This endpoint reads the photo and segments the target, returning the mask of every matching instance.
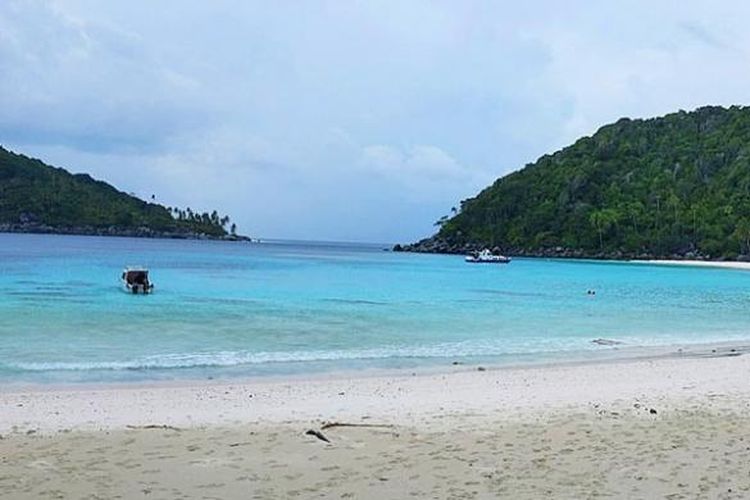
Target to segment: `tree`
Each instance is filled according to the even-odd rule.
[[[638,201],[627,202],[623,209],[623,211],[631,225],[632,229],[636,236],[640,235],[639,234],[638,225],[638,220],[642,217],[644,210],[643,204]]]
[[[744,255],[750,255],[750,221],[747,219],[742,219],[738,223],[734,232],[733,233],[733,237],[740,242],[740,253]]]
[[[213,219],[208,224],[198,223],[191,209],[185,211],[175,206],[169,207],[119,191],[115,187],[84,174],[72,174],[62,169],[54,168],[39,161],[13,153],[0,147],[0,224],[7,225],[12,232],[19,224],[23,230],[34,230],[34,226],[45,227],[45,231],[63,230],[88,234],[99,232],[115,232],[140,233],[142,228],[148,228],[152,234],[164,233],[203,234],[219,237],[228,234],[220,222],[218,212],[214,211]]]
[[[536,162],[497,180],[475,196],[460,202],[460,210],[450,211],[450,219],[437,220],[438,230],[432,241],[441,245],[425,244],[425,248],[444,248],[457,252],[466,246],[500,245],[512,252],[531,254],[547,254],[550,247],[558,246],[581,255],[628,255],[648,253],[655,258],[690,252],[717,257],[731,257],[737,253],[742,239],[737,231],[739,222],[750,217],[750,108],[736,106],[729,108],[707,107],[646,120],[622,120],[603,127],[592,136],[582,138],[564,149],[541,157]],[[599,210],[613,210],[595,215]]]
[[[599,210],[594,210],[590,215],[589,219],[592,225],[596,228],[599,238],[600,251],[603,251],[603,235],[610,227],[616,223],[619,216],[618,212],[613,209],[601,209]]]

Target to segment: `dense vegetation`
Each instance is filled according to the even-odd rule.
[[[601,257],[654,257],[683,256],[703,258],[743,258],[750,255],[750,108],[734,106],[728,109],[720,107],[704,107],[691,112],[682,111],[658,118],[643,120],[622,119],[563,149],[500,179],[473,198],[464,200],[451,216],[438,220],[439,232],[433,237],[408,248],[419,251],[459,251],[480,246],[498,247],[508,253],[532,255],[563,255]]]
[[[85,174],[71,174],[64,169],[51,167],[38,160],[14,153],[0,147],[0,230],[60,232],[95,234],[123,234],[186,237],[202,236],[215,237],[227,236],[226,226],[230,223],[229,217],[220,217],[217,212],[199,214],[189,209],[183,210],[170,208],[154,203],[150,203],[119,191],[107,183],[96,180]]]

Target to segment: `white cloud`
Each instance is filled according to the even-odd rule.
[[[0,134],[2,139],[30,143],[68,145],[80,150],[116,151],[154,149],[174,133],[188,130],[205,121],[205,111],[194,104],[196,86],[191,78],[166,66],[139,35],[104,23],[90,22],[70,13],[60,4],[40,1],[22,2],[12,0],[0,7],[0,95]]]
[[[104,2],[97,0],[4,0],[0,5],[0,143],[77,171],[88,171],[129,191],[154,192],[166,203],[189,204],[231,213],[245,231],[262,236],[410,240],[430,233],[431,222],[496,178],[623,116],[646,117],[707,104],[748,104],[750,100],[750,32],[745,27],[750,5],[739,1],[610,3],[535,1],[521,3],[402,1],[370,2],[206,2],[195,0]]]
[[[715,2],[710,5],[696,2],[664,3],[641,3],[636,9],[631,5],[601,3],[584,10],[575,8],[565,9],[556,22],[544,22],[534,28],[529,34],[549,48],[550,64],[543,72],[543,90],[569,96],[571,113],[560,130],[555,146],[560,147],[623,116],[634,118],[657,116],[682,109],[690,110],[708,104],[750,104],[750,56],[750,34],[739,20],[750,16],[750,5],[742,2]]]
[[[394,147],[382,145],[373,145],[362,148],[362,165],[371,168],[373,172],[398,178],[413,180],[421,179],[427,182],[450,180],[465,177],[471,174],[469,170],[461,165],[451,156],[437,146],[429,145],[416,145],[404,151]]]
[[[363,148],[362,155],[362,164],[373,169],[377,172],[383,172],[387,173],[398,172],[404,161],[404,154],[399,150],[390,146],[380,145],[372,145]]]

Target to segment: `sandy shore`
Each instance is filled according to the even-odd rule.
[[[724,349],[722,355],[487,370],[469,370],[439,375],[412,375],[285,382],[269,381],[166,387],[35,389],[0,392],[0,498],[538,498],[542,496],[557,498],[747,498],[750,494],[750,356]],[[320,431],[331,443],[304,433],[309,429]],[[358,425],[324,428],[325,421]]]
[[[711,261],[689,260],[633,260],[632,263],[641,264],[667,265],[674,266],[706,267],[730,269],[750,270],[750,262],[728,261]]]

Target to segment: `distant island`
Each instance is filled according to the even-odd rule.
[[[592,137],[583,137],[570,146],[541,158],[522,169],[500,178],[473,198],[467,199],[435,224],[440,228],[434,236],[410,245],[396,245],[395,250],[443,253],[462,253],[485,248],[512,255],[529,256],[624,259],[655,259],[750,260],[750,107],[703,107],[691,112],[681,111],[658,118],[633,120],[625,118],[601,128]]]
[[[86,174],[72,174],[61,168],[52,167],[42,162],[0,147],[0,232],[42,233],[117,236],[241,240],[249,239],[236,234],[236,227],[227,216],[221,216],[215,211],[208,213],[199,213],[189,209],[169,208],[154,202],[148,202],[118,190],[106,182],[96,180]]]

